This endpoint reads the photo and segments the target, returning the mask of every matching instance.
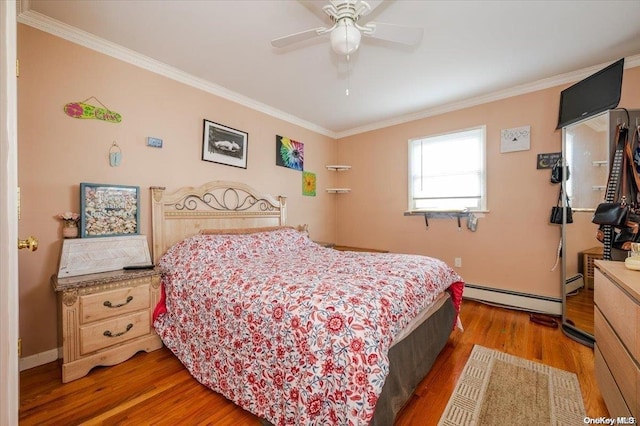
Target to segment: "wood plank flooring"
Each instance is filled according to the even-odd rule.
[[[59,363],[54,362],[25,371],[20,374],[20,425],[174,425],[185,424],[189,425],[256,426],[261,424],[257,418],[195,381],[169,350],[163,348],[151,353],[140,353],[120,365],[94,368],[86,377],[62,385]],[[587,415],[593,417],[609,416],[594,378],[594,361],[593,350],[566,337],[562,331],[530,322],[527,313],[486,305],[476,302],[465,300],[462,307],[461,318],[466,331],[454,331],[427,378],[421,382],[410,401],[397,419],[395,426],[436,425],[454,388],[474,344],[477,344],[576,373],[579,379]]]
[[[594,336],[594,311],[595,307],[594,300],[594,292],[593,288],[584,288],[571,295],[567,295],[566,304],[566,319],[572,321],[576,327]]]

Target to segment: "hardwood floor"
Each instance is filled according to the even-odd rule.
[[[593,287],[587,289],[583,289],[571,295],[567,295],[566,304],[566,318],[572,322],[578,328],[594,336],[594,292]]]
[[[140,353],[120,365],[94,368],[87,377],[62,385],[59,363],[54,362],[22,372],[20,376],[20,425],[99,425],[152,425],[203,424],[227,426],[245,425],[254,426],[262,424],[257,418],[196,382],[169,350],[163,348],[151,353]],[[579,379],[587,415],[594,418],[608,415],[594,376],[594,361],[593,350],[574,341],[563,335],[562,331],[530,322],[527,313],[500,308],[465,300],[462,307],[461,318],[466,331],[453,333],[428,376],[420,383],[411,400],[398,417],[396,426],[437,424],[474,344],[477,344],[576,373]]]

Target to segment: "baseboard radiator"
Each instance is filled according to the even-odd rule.
[[[464,291],[463,298],[514,309],[559,316],[562,315],[562,299],[500,289],[476,285],[466,283]]]
[[[565,283],[565,294],[572,293],[580,289],[584,288],[584,279],[583,274],[578,273],[578,274],[568,278]]]

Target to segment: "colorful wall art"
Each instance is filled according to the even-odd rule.
[[[96,98],[93,96],[82,101],[67,103],[64,107],[65,114],[73,118],[86,119],[96,119],[113,123],[121,123],[122,118],[121,114],[111,110]],[[99,103],[102,107],[99,107],[85,103],[92,99],[93,99]]]
[[[302,194],[305,196],[316,196],[316,174],[311,172],[302,172]]]
[[[304,144],[276,134],[276,165],[302,171],[304,170]]]

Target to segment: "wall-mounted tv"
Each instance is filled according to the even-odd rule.
[[[564,90],[561,93],[558,124],[557,129],[561,128],[576,122],[610,109],[616,108],[620,100],[621,95],[622,79],[624,64],[624,57],[614,63]]]

